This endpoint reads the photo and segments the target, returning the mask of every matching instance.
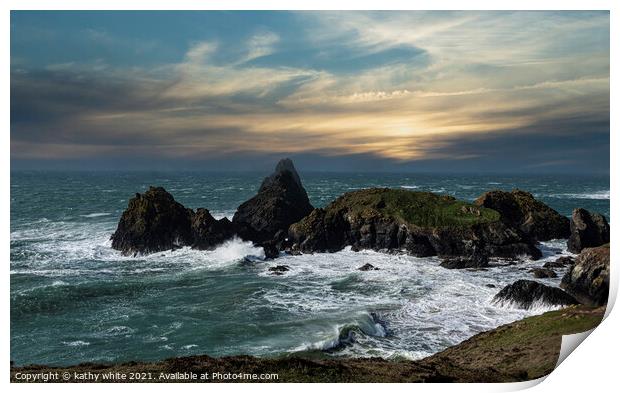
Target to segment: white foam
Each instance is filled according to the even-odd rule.
[[[534,301],[525,309],[536,314],[541,314],[545,312],[556,310],[563,308],[563,306],[559,305],[550,304],[545,302],[540,299],[538,299]],[[494,300],[493,303],[500,307],[510,309],[523,309],[524,307],[519,303],[512,300],[505,300]]]
[[[222,211],[210,212],[213,217],[217,220],[219,220],[223,218],[227,218],[231,221],[236,211],[234,210],[228,210],[226,211]]]
[[[235,264],[247,258],[254,259],[264,259],[265,255],[262,247],[257,247],[251,242],[243,241],[235,236],[234,238],[226,241],[222,245],[211,251],[206,251],[192,250],[188,248],[183,249],[186,253],[191,254],[195,257],[201,256],[195,260],[194,265],[211,268],[221,268]]]
[[[135,330],[127,326],[122,325],[120,326],[113,326],[106,331],[107,335],[113,335],[111,336],[122,335],[129,335],[133,334]]]
[[[106,213],[102,212],[100,213],[93,213],[84,215],[80,215],[81,217],[90,218],[100,217],[104,216],[108,216],[112,213]]]
[[[385,340],[381,338],[387,334],[382,324],[377,324],[372,337],[363,338],[369,343],[355,343],[334,354],[351,356],[419,359],[467,339],[473,335],[522,318],[559,308],[545,304],[536,304],[529,309],[507,308],[493,303],[493,297],[505,286],[519,279],[533,279],[552,286],[558,286],[562,275],[559,269],[557,279],[535,279],[529,270],[567,253],[565,241],[557,240],[543,243],[543,258],[536,261],[527,259],[515,265],[491,267],[485,271],[451,270],[440,267],[438,258],[420,258],[404,255],[390,255],[367,250],[357,252],[345,250],[332,254],[306,254],[298,256],[284,256],[276,262],[291,269],[276,279],[284,279],[298,290],[269,289],[263,296],[262,303],[298,311],[302,315],[333,315],[336,310],[380,310],[382,319],[386,321],[391,332]],[[342,324],[311,335],[317,339],[293,347],[298,350],[329,348],[337,344],[335,330]],[[369,262],[380,269],[366,273],[356,269]],[[269,276],[267,263],[260,275]],[[495,288],[488,288],[486,284],[493,284]]]
[[[153,274],[177,274],[198,269],[216,270],[229,269],[247,258],[258,262],[247,273],[260,275],[255,279],[270,280],[278,285],[267,285],[243,307],[270,307],[275,310],[285,309],[290,323],[304,321],[300,328],[291,329],[296,333],[277,338],[277,345],[257,338],[245,348],[254,348],[257,352],[247,352],[257,355],[286,351],[333,348],[343,326],[355,325],[364,331],[354,342],[333,354],[350,356],[418,359],[458,343],[477,333],[547,310],[541,306],[526,310],[503,307],[492,303],[493,296],[505,286],[519,279],[532,279],[553,286],[559,285],[562,269],[557,269],[558,278],[536,279],[528,271],[567,253],[565,239],[542,243],[543,258],[537,261],[525,260],[517,265],[492,267],[485,271],[451,270],[440,267],[438,258],[420,258],[404,255],[391,255],[367,250],[355,252],[348,248],[336,253],[305,254],[297,256],[284,255],[273,263],[262,263],[264,252],[262,248],[235,238],[210,251],[194,250],[188,247],[137,257],[124,256],[110,248],[109,236],[114,230],[113,223],[43,222],[34,227],[11,233],[11,241],[29,240],[28,249],[34,253],[25,261],[11,261],[11,274],[29,274],[54,277],[48,285],[65,285],[76,277],[87,276],[97,280],[132,275],[143,277]],[[267,269],[274,264],[289,266],[290,270],[279,276],[273,276]],[[134,334],[121,326],[104,334],[113,335]],[[167,325],[158,334],[171,333],[184,329],[177,325]],[[364,272],[357,269],[368,262],[380,269]],[[385,325],[368,318],[369,312],[378,312]],[[305,323],[309,315],[318,320]],[[166,340],[158,335],[155,341]]]
[[[599,191],[579,193],[574,193],[552,194],[548,197],[559,198],[585,199],[598,200],[610,200],[610,190],[601,190]]]
[[[64,342],[62,343],[66,345],[68,346],[73,347],[89,346],[91,344],[88,342],[82,341],[80,340],[76,340],[78,341]]]

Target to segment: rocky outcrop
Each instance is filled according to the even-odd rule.
[[[534,198],[532,194],[519,190],[514,190],[510,192],[497,190],[487,192],[480,196],[474,203],[479,206],[492,209],[499,212],[503,222],[512,227],[520,230],[527,235],[538,241],[544,241],[559,238],[567,238],[569,235],[569,220],[548,206]]]
[[[150,187],[148,191],[142,194],[137,193],[135,197],[130,200],[127,208],[123,213],[118,224],[117,229],[111,238],[113,248],[127,255],[156,252],[191,244],[193,240],[192,227],[192,216],[193,212],[174,200],[173,196],[160,187]]]
[[[557,274],[552,270],[548,268],[535,268],[530,271],[534,276],[536,278],[556,278]]]
[[[192,239],[191,247],[199,249],[211,249],[236,235],[236,229],[227,217],[217,220],[211,215],[207,209],[202,208],[198,208],[194,214],[192,211],[191,220]]]
[[[323,209],[316,209],[300,221],[289,227],[288,236],[298,249],[305,252],[337,251],[349,245],[356,249],[397,250],[421,257],[437,255],[444,257],[463,257],[477,259],[481,256],[512,257],[525,254],[537,259],[541,254],[530,239],[519,231],[504,224],[496,211],[459,201],[449,196],[440,196],[432,193],[393,189],[374,188],[346,193]]]
[[[283,159],[277,164],[275,172],[263,181],[256,196],[240,205],[233,218],[233,223],[238,227],[239,235],[244,239],[259,243],[271,240],[280,231],[286,231],[290,225],[298,221],[310,213],[313,209],[305,190],[291,160]]]
[[[584,209],[579,208],[573,210],[572,217],[570,224],[570,236],[568,242],[568,250],[574,253],[579,253],[582,249],[590,247],[597,247],[610,242],[610,232],[609,225],[605,217],[597,213],[591,213]]]
[[[211,249],[236,235],[264,246],[266,258],[277,258],[289,226],[298,221],[313,210],[305,190],[291,160],[285,159],[279,162],[274,173],[263,181],[257,195],[240,206],[235,214],[232,222],[226,218],[217,221],[206,209],[200,208],[195,212],[176,202],[172,196],[161,187],[151,187],[145,194],[136,194],[130,201],[120,220],[116,231],[112,236],[112,247],[128,255],[152,253],[184,246],[189,246],[199,249]]]
[[[569,305],[578,303],[573,297],[559,288],[551,287],[539,283],[535,281],[527,280],[519,280],[502,289],[494,298],[494,301],[501,304],[507,303],[518,307],[527,309],[532,307],[535,303],[542,303],[550,305]]]
[[[543,266],[543,268],[563,268],[571,265],[574,263],[574,259],[572,257],[568,256],[562,256],[555,260],[556,261],[546,262]]]
[[[116,230],[112,237],[112,248],[119,250],[126,255],[145,254],[162,251],[184,246],[191,246],[198,249],[211,249],[235,235],[235,231],[231,222],[226,218],[219,220],[214,219],[207,209],[199,209],[195,212],[174,200],[173,196],[161,187],[151,187],[143,194],[138,194],[129,201],[127,209],[123,213]]]
[[[582,303],[586,305],[599,306],[606,304],[608,299],[609,291],[610,263],[610,250],[609,245],[594,248],[590,248],[583,250],[569,270],[563,278],[560,286]]]
[[[286,272],[290,270],[289,266],[285,265],[279,265],[271,267],[268,270],[270,271],[272,275],[282,275]]]
[[[363,271],[379,270],[380,269],[376,267],[369,263],[367,263],[365,264],[359,268],[358,269],[358,270]]]
[[[479,268],[484,268],[489,266],[489,260],[487,256],[478,254],[467,257],[452,257],[446,258],[441,262],[440,266],[449,269]]]

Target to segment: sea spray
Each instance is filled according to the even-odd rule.
[[[345,250],[335,253],[284,256],[272,262],[262,261],[262,249],[237,239],[210,252],[187,249],[169,250],[147,256],[125,257],[110,248],[109,240],[131,195],[154,184],[175,191],[174,197],[189,208],[207,207],[214,217],[231,217],[237,206],[257,192],[257,173],[96,173],[11,173],[11,358],[16,364],[37,363],[56,365],[97,362],[147,361],[194,354],[276,356],[294,352],[302,345],[343,338],[349,342],[338,349],[320,351],[319,355],[418,359],[446,348],[475,334],[544,310],[507,308],[491,303],[494,296],[505,286],[519,279],[530,279],[556,287],[567,269],[556,268],[557,278],[535,280],[529,270],[568,254],[565,239],[541,244],[544,255],[540,261],[523,260],[512,266],[495,260],[486,271],[457,271],[440,268],[438,259]],[[609,216],[609,177],[474,176],[460,175],[303,173],[303,181],[313,206],[322,207],[346,191],[374,186],[416,186],[418,190],[443,190],[470,202],[484,192],[496,188],[511,190],[517,188],[532,192],[563,215],[570,215],[577,202],[582,207]],[[290,267],[282,276],[273,276],[268,269],[276,264]],[[362,272],[357,269],[368,262],[380,270]],[[67,346],[77,340],[91,345]],[[110,215],[88,216],[106,212]]]

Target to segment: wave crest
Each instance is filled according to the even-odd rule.
[[[357,342],[358,336],[386,337],[388,332],[384,322],[380,320],[375,313],[363,313],[360,318],[349,323],[334,325],[332,331],[326,338],[310,343],[305,343],[294,349],[293,352],[306,351],[332,351],[342,349]]]

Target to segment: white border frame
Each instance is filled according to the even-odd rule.
[[[0,17],[3,35],[1,44],[4,70],[1,78],[3,90],[1,112],[4,123],[2,165],[0,189],[2,193],[2,225],[0,235],[3,255],[7,256],[4,278],[1,283],[4,296],[2,304],[2,338],[0,350],[5,366],[9,365],[10,357],[9,312],[10,308],[8,264],[10,229],[10,10],[125,10],[146,9],[169,10],[198,10],[202,9],[225,10],[263,9],[274,10],[500,10],[610,10],[611,45],[610,64],[611,123],[610,132],[610,151],[618,151],[618,139],[611,130],[616,123],[617,113],[614,109],[617,101],[618,84],[613,71],[617,72],[617,42],[618,32],[616,12],[619,8],[618,2],[601,0],[578,1],[574,0],[555,1],[547,0],[498,1],[480,0],[460,1],[452,0],[416,1],[393,0],[371,1],[366,0],[346,1],[323,0],[290,2],[281,0],[265,0],[258,2],[235,0],[212,2],[185,0],[164,1],[160,0],[145,1],[133,0],[92,0],[88,1],[66,0],[47,1],[43,0],[6,0],[1,3],[4,11]],[[620,328],[618,312],[610,313],[617,295],[619,274],[616,248],[612,246],[612,285],[606,319],[557,369],[546,378],[540,380],[515,384],[391,384],[384,386],[355,384],[356,386],[336,385],[294,384],[293,389],[307,392],[317,389],[360,389],[364,391],[383,389],[402,391],[455,391],[464,392],[513,391],[537,385],[537,391],[544,392],[567,391],[607,391],[612,386],[617,385],[618,335]],[[242,385],[234,384],[208,385],[184,385],[183,389],[234,391],[243,388],[267,392],[290,390],[291,384],[262,384]],[[10,384],[9,388],[18,391],[28,391],[42,389],[65,392],[82,390],[84,386],[76,384],[51,385],[35,384]],[[147,386],[124,385],[118,384],[112,388],[124,390],[148,388],[157,391],[167,391],[173,387],[168,384],[151,384]],[[107,391],[112,387],[108,384],[92,384],[87,388],[96,391]],[[610,189],[612,196],[616,194],[617,182],[610,174]],[[612,243],[616,244],[618,237],[617,226],[611,225]],[[610,153],[611,168],[617,168],[619,159]],[[617,207],[616,199],[611,199],[611,217]],[[9,386],[9,373],[5,371],[3,382]]]

